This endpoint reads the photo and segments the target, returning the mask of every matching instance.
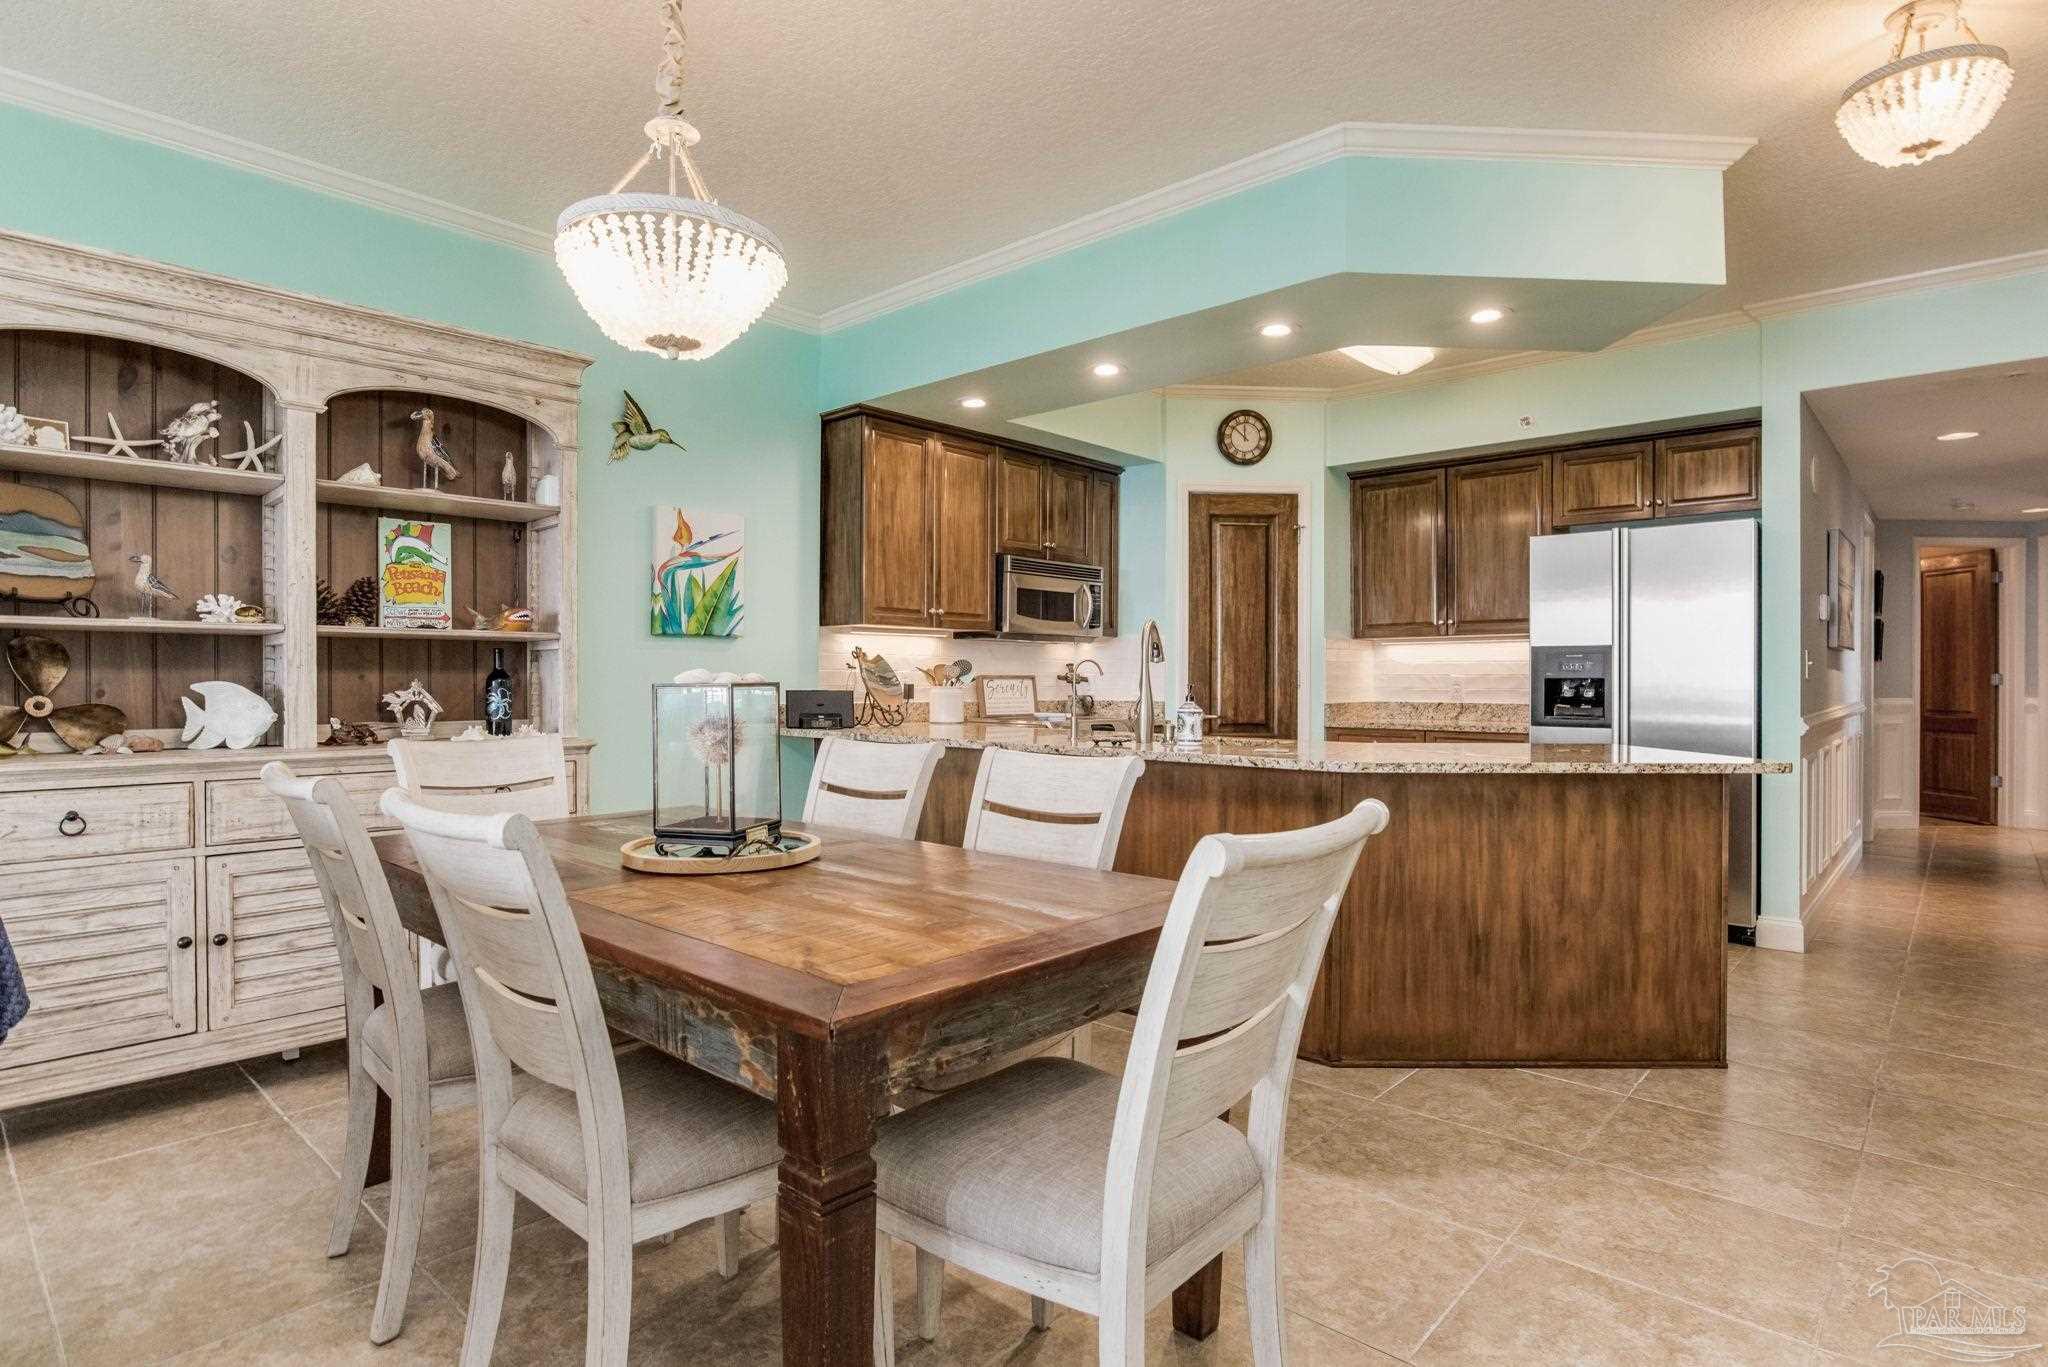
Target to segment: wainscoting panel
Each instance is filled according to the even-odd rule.
[[[1806,721],[1801,760],[1801,917],[1804,922],[1839,877],[1860,860],[1864,836],[1863,811],[1865,752],[1865,706],[1857,702],[1812,715]]]
[[[1876,783],[1874,823],[1880,828],[1918,825],[1918,773],[1917,730],[1914,699],[1908,697],[1879,698],[1875,703],[1874,730]]]

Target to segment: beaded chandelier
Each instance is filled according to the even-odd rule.
[[[1982,43],[1960,16],[1960,0],[1915,0],[1892,12],[1885,28],[1896,35],[1891,61],[1864,75],[1846,91],[1836,117],[1837,127],[1856,153],[1879,166],[1892,167],[1919,164],[1959,149],[1990,124],[2011,86],[2014,72],[2004,49]],[[1929,47],[1929,33],[1945,27],[1950,30]]]
[[[781,244],[765,226],[712,200],[687,151],[701,139],[698,130],[682,117],[681,84],[685,46],[680,0],[665,0],[663,54],[656,81],[661,111],[643,127],[651,146],[608,194],[576,201],[558,216],[555,260],[581,305],[607,336],[622,346],[675,359],[705,359],[719,352],[759,319],[788,282]],[[626,188],[655,158],[668,160],[668,193],[626,193]],[[688,184],[689,196],[678,194],[678,171]]]

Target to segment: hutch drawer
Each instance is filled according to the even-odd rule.
[[[206,841],[209,846],[296,838],[297,832],[284,806],[269,794],[259,778],[209,780],[206,784]],[[335,774],[368,828],[375,833],[395,828],[377,809],[381,794],[396,781],[393,771],[386,769]]]
[[[193,844],[193,791],[188,783],[123,786],[34,789],[0,794],[0,865],[185,849]]]
[[[85,877],[75,865],[14,872],[0,882],[0,914],[20,962],[33,1009],[0,1047],[0,1072],[29,1064],[193,1033],[197,1027],[194,863],[187,859],[103,863]]]

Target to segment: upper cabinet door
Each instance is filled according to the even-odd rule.
[[[1102,566],[1105,572],[1105,602],[1103,606],[1103,631],[1106,636],[1116,635],[1116,598],[1118,590],[1117,550],[1118,546],[1119,476],[1097,470],[1088,475],[1088,540],[1083,562]]]
[[[1447,630],[1454,634],[1489,634],[1526,630],[1529,616],[1529,538],[1549,532],[1546,497],[1551,472],[1547,456],[1513,458],[1453,467],[1448,472],[1449,589]]]
[[[932,624],[930,583],[932,560],[932,462],[924,436],[876,424],[869,428],[864,471],[864,505],[862,577],[865,622],[880,625],[927,626]]]
[[[1078,564],[1087,561],[1089,540],[1088,517],[1088,470],[1055,462],[1045,464],[1045,559]]]
[[[1564,452],[1552,457],[1552,508],[1554,525],[1561,526],[1641,520],[1654,516],[1653,444],[1646,441]]]
[[[1755,509],[1760,506],[1760,445],[1758,429],[1751,428],[1662,439],[1657,444],[1657,515],[1674,516]]]
[[[1043,559],[1046,553],[1046,480],[1047,462],[1038,457],[1005,452],[1000,457],[1000,481],[998,493],[998,547],[1001,552]]]
[[[990,631],[995,630],[995,522],[997,458],[993,450],[938,437],[933,454],[933,604],[936,625],[949,630]]]
[[[1357,479],[1352,481],[1353,581],[1353,635],[1360,638],[1440,635],[1443,625],[1445,471],[1439,468]]]

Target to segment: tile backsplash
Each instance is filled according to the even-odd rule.
[[[1374,701],[1439,701],[1526,704],[1529,696],[1528,647],[1525,639],[1495,640],[1426,639],[1395,641],[1329,640],[1326,644],[1326,701],[1331,703]]]

